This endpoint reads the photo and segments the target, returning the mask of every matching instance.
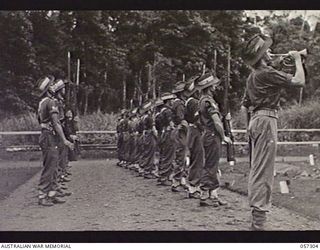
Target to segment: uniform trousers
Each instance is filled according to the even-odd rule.
[[[154,161],[156,149],[156,138],[152,130],[148,130],[144,132],[145,134],[143,140],[143,158],[141,166],[146,174],[151,173],[154,169]]]
[[[269,211],[271,204],[272,189],[274,178],[274,169],[277,146],[277,118],[264,115],[253,115],[249,124],[249,133],[251,153],[251,164],[249,176],[248,189],[249,205],[255,210],[265,212]]]
[[[68,157],[69,149],[66,145],[65,146],[61,140],[60,139],[59,147],[58,145],[59,150],[59,154],[58,169],[58,176],[60,177],[62,175],[66,174],[66,171],[68,163]]]
[[[173,135],[172,130],[164,130],[161,135],[159,146],[160,151],[159,170],[159,176],[161,180],[165,180],[168,179],[171,174],[173,170],[173,162],[175,158],[175,149],[176,151],[175,139]]]
[[[54,194],[58,186],[57,183],[57,175],[59,156],[59,149],[60,139],[58,135],[53,134],[53,132],[42,128],[41,134],[39,140],[39,144],[42,151],[43,168],[41,174],[39,184],[39,198],[44,198],[50,194],[50,193]]]
[[[133,156],[132,158],[135,149],[134,148],[134,135],[135,134],[132,133],[128,134],[128,138],[126,152],[125,151],[126,157],[126,161],[130,163],[132,163],[132,160]]]
[[[200,183],[200,188],[203,190],[209,190],[209,191],[217,189],[219,186],[218,167],[221,154],[222,145],[220,136],[216,135],[214,132],[209,129],[205,129],[202,136],[203,148],[204,146],[205,161],[201,176]]]
[[[123,142],[123,157],[124,161],[128,162],[129,160],[129,155],[130,139],[130,134],[127,132],[124,133]]]
[[[187,149],[187,127],[177,128],[179,127],[175,128],[173,132],[173,136],[175,140],[176,149],[175,152],[175,158],[173,162],[173,179],[178,183],[182,182],[181,181],[182,177],[186,177],[186,171],[185,160]]]
[[[124,160],[123,157],[123,137],[122,133],[119,133],[118,136],[117,144],[118,156],[119,161],[123,161]]]
[[[140,133],[136,135],[136,148],[137,146],[136,152],[134,164],[139,164],[140,166],[141,156],[143,152],[143,133]]]
[[[130,138],[130,147],[129,158],[129,162],[132,164],[134,164],[136,160],[137,150],[137,135],[134,133],[133,132],[130,136],[131,140]]]
[[[205,158],[204,157],[204,151],[201,132],[199,128],[195,125],[191,124],[189,124],[188,133],[188,149],[190,156],[190,164],[188,169],[187,170],[188,175],[187,178],[189,184],[193,186],[198,186],[200,183],[201,175],[203,170]]]

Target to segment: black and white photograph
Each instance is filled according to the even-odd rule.
[[[7,232],[160,231],[320,231],[320,11],[314,10],[53,10],[0,10],[0,231]]]

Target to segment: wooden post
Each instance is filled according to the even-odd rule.
[[[304,14],[303,21],[299,35],[299,39],[301,40],[304,28],[305,24],[306,14],[307,16],[307,10],[305,10]]]
[[[185,80],[185,74],[183,74],[182,79],[183,83]]]
[[[130,110],[134,109],[133,108],[133,99],[130,99]]]
[[[123,108],[126,109],[126,79],[124,74],[123,77]]]
[[[299,102],[299,106],[301,106],[302,102],[303,92],[303,88],[300,88]]]
[[[307,12],[307,10],[305,10],[304,14],[303,21],[299,35],[299,40],[303,39],[302,38],[303,31],[304,29],[305,23]],[[302,102],[303,92],[303,88],[300,88],[299,101],[299,106],[301,106]]]
[[[80,78],[80,59],[77,59],[77,64],[76,77],[76,85],[72,87],[73,91],[73,94],[72,109],[75,115],[77,115],[79,114],[78,101],[79,84]]]
[[[69,81],[71,81],[71,55],[69,51],[68,52],[68,73],[67,71],[68,76],[67,76]]]
[[[228,47],[228,53],[227,68],[227,79],[228,89],[230,85],[230,80],[231,64],[231,49],[229,44]]]
[[[217,63],[217,52],[215,48],[214,53],[214,60],[213,69],[215,74],[217,75],[216,71]]]
[[[76,81],[76,85],[79,86],[80,72],[80,59],[77,59],[77,68]]]

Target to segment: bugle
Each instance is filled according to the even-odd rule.
[[[279,57],[283,57],[291,55],[289,53],[281,54],[275,54],[269,53],[272,55],[270,56]],[[308,52],[307,49],[302,49],[304,50],[298,51],[299,54],[303,56],[307,56]]]

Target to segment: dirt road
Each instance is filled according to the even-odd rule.
[[[140,177],[135,177],[132,171],[117,167],[114,160],[82,160],[73,164],[72,171],[72,181],[68,183],[69,191],[73,192],[72,196],[68,197],[66,203],[49,207],[41,207],[37,205],[37,185],[39,177],[39,173],[17,189],[7,198],[0,202],[0,231],[49,231],[56,230],[60,231],[107,230],[248,230],[250,222],[249,218],[250,214],[246,197],[227,190],[221,190],[221,196],[229,202],[228,206],[216,208],[207,208],[199,207],[198,200],[186,199],[184,193],[172,193],[169,188],[156,186],[156,180],[147,180]],[[309,219],[283,208],[273,207],[269,220],[271,230],[320,230],[320,221]]]

